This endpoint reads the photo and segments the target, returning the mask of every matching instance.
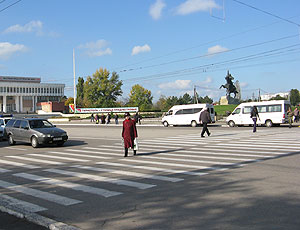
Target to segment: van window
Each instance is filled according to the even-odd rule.
[[[291,109],[291,105],[289,104],[284,104],[284,109],[285,111],[283,112],[287,112],[289,109],[290,107]]]
[[[260,105],[262,106],[257,106],[257,108],[259,113],[263,113],[267,112],[267,106],[265,105]]]
[[[246,106],[248,107],[244,107],[243,112],[243,114],[248,114],[249,113],[250,115],[252,108],[251,106]]]
[[[241,112],[241,108],[237,108],[232,114],[239,114]]]
[[[201,108],[194,108],[193,110],[195,111],[192,113],[198,113],[203,109]]]
[[[183,114],[193,114],[193,109],[183,109]]]
[[[177,115],[182,115],[183,114],[183,110],[181,110],[183,109],[179,110],[174,114]]]
[[[282,111],[282,107],[279,103],[279,105],[269,105],[268,108],[268,112],[281,112]]]
[[[15,128],[19,128],[20,126],[21,120],[17,120],[14,124],[13,127]]]

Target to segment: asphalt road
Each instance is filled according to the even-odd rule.
[[[31,213],[35,222],[50,226],[61,226],[57,229],[127,229],[181,229],[299,229],[300,223],[300,185],[299,128],[276,127],[272,128],[259,127],[257,133],[251,133],[251,127],[230,128],[215,126],[210,128],[212,136],[204,138],[200,138],[201,127],[172,127],[138,126],[139,142],[140,149],[137,156],[124,158],[120,138],[122,126],[104,125],[76,124],[78,125],[57,125],[68,132],[70,139],[64,147],[49,146],[33,149],[30,145],[18,143],[14,146],[8,146],[6,142],[0,142],[0,207],[22,213],[28,217]],[[13,229],[6,225],[1,229]]]

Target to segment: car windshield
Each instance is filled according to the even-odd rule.
[[[49,128],[54,126],[49,122],[46,120],[31,120],[30,122],[29,120],[30,127],[31,129],[40,128]]]

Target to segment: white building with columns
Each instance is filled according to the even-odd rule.
[[[64,96],[64,91],[65,85],[61,84],[41,83],[41,78],[23,77],[0,76],[0,112],[4,113],[19,112],[17,113],[32,112],[36,112],[37,108],[36,104],[39,102],[58,101]]]

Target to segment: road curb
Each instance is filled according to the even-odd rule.
[[[0,206],[0,211],[14,216],[18,218],[27,220],[29,222],[42,226],[51,230],[80,230],[82,229],[72,226],[68,225],[62,222],[58,222],[54,220],[40,215],[35,213],[24,213],[7,208],[3,206]]]

